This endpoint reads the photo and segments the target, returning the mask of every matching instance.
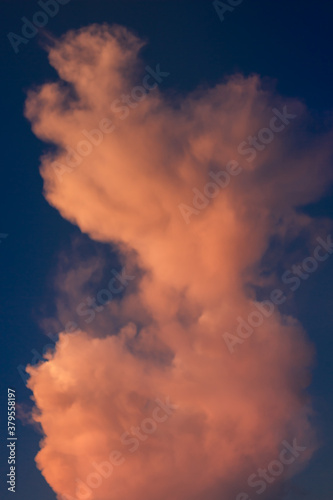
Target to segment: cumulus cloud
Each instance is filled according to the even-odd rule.
[[[312,224],[296,207],[316,200],[326,187],[331,175],[328,169],[330,132],[314,139],[307,128],[307,110],[301,102],[276,95],[273,88],[264,89],[258,76],[233,75],[213,88],[201,88],[184,98],[171,97],[150,81],[151,90],[144,95],[135,90],[151,71],[168,73],[165,67],[147,69],[138,54],[144,43],[124,28],[94,25],[65,35],[48,47],[50,64],[57,70],[60,79],[29,92],[25,111],[37,136],[54,147],[42,157],[41,168],[46,198],[62,215],[95,240],[117,245],[124,257],[143,271],[135,292],[110,305],[111,323],[95,336],[93,329],[60,335],[56,350],[42,365],[28,368],[35,405],[34,419],[43,429],[44,437],[36,461],[45,478],[59,497],[112,499],[180,499],[233,498],[247,487],[247,475],[277,457],[282,440],[295,438],[308,449],[298,460],[298,467],[309,459],[316,443],[309,421],[311,410],[306,391],[313,352],[298,321],[275,310],[235,356],[231,356],[222,336],[225,331],[235,331],[236,318],[253,312],[253,298],[247,284],[265,281],[257,270],[274,237],[284,246],[305,230],[311,242]],[[131,452],[121,437],[150,416],[157,403],[169,398],[178,408]],[[269,125],[276,109],[283,113],[284,106],[296,118],[251,158],[238,146]],[[198,194],[232,159],[241,171],[209,201]],[[96,464],[107,460],[113,450],[118,450],[125,459],[95,489],[86,483]],[[180,206],[192,207],[197,204],[186,225]]]

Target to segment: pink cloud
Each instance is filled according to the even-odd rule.
[[[137,86],[145,73],[144,64],[137,55],[143,43],[122,27],[93,26],[68,34],[49,48],[49,59],[61,79],[29,93],[25,112],[37,136],[55,145],[57,150],[42,157],[41,169],[47,201],[93,239],[119,245],[125,262],[136,254],[136,264],[145,271],[136,292],[124,298],[121,304],[110,303],[110,313],[126,325],[116,333],[106,326],[104,338],[97,338],[92,331],[60,336],[55,354],[38,367],[30,367],[30,385],[36,405],[35,420],[41,424],[45,437],[35,461],[55,493],[80,498],[78,487],[94,470],[92,463],[106,461],[112,450],[120,450],[126,460],[86,498],[110,499],[177,499],[234,498],[252,471],[277,457],[281,441],[295,438],[307,447],[298,464],[308,461],[316,442],[308,419],[311,409],[305,390],[313,352],[300,325],[275,311],[247,343],[235,359],[228,350],[221,334],[235,328],[237,316],[253,311],[253,300],[246,291],[246,281],[258,279],[256,271],[273,235],[285,244],[306,228],[311,239],[311,220],[295,211],[295,207],[317,199],[328,184],[329,135],[314,140],[306,133],[307,110],[299,101],[277,97],[273,89],[263,90],[258,75],[245,78],[237,74],[211,89],[201,89],[174,103],[156,87],[131,109],[123,121],[110,107],[113,101]],[[223,170],[231,159],[237,162],[243,170],[186,225],[178,204],[193,204],[193,187],[202,192],[212,173]],[[151,414],[155,400],[169,397],[179,408],[144,441],[135,453],[130,453],[120,437]],[[284,106],[297,117],[249,162],[238,150],[240,143],[269,125],[273,109],[283,110]],[[105,117],[116,126],[78,165],[60,176],[53,162],[68,165],[68,148],[74,151],[83,139],[82,130],[94,130]]]

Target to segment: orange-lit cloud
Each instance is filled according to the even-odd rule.
[[[30,92],[25,111],[37,136],[57,147],[43,157],[41,169],[47,201],[94,240],[118,244],[124,259],[133,260],[144,272],[136,292],[108,305],[115,320],[105,327],[104,336],[82,331],[60,336],[56,351],[44,364],[30,369],[30,382],[37,408],[34,418],[41,424],[45,437],[36,461],[46,480],[58,495],[105,500],[124,498],[131,500],[233,498],[245,488],[248,475],[278,456],[281,441],[295,438],[308,449],[299,458],[297,467],[310,458],[315,440],[307,416],[311,412],[305,391],[313,352],[300,325],[293,318],[283,316],[276,310],[235,356],[231,356],[222,336],[225,331],[234,331],[238,315],[246,316],[254,309],[247,283],[268,284],[258,274],[258,265],[274,236],[284,245],[306,229],[311,237],[311,221],[294,209],[318,198],[328,182],[329,133],[314,141],[306,130],[307,111],[301,102],[276,96],[273,89],[263,90],[259,77],[235,75],[216,87],[198,90],[185,98],[165,97],[158,86],[136,101],[131,98],[125,118],[112,104],[141,85],[147,70],[138,55],[142,42],[122,27],[94,26],[70,33],[49,48],[49,59],[62,79]],[[120,437],[152,415],[157,401],[169,398],[178,408],[131,452]],[[240,151],[240,144],[270,125],[275,110],[286,108],[297,117],[251,158]],[[201,197],[202,205],[186,224],[179,206],[200,203],[198,194],[230,161],[237,162],[242,171],[208,203]],[[113,449],[120,451],[124,459],[96,489],[81,487],[97,465],[108,460]],[[101,120],[107,119],[109,127],[100,142]],[[73,167],[78,148],[87,151]],[[88,132],[99,143],[86,146]],[[120,331],[113,326],[122,323]]]

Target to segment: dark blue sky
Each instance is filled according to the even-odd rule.
[[[153,66],[158,62],[171,75],[162,83],[162,90],[172,89],[184,94],[202,84],[214,85],[226,75],[237,71],[246,74],[255,73],[276,80],[277,91],[283,95],[296,97],[305,103],[315,117],[317,130],[332,122],[333,98],[333,73],[331,64],[333,41],[332,18],[333,6],[330,2],[245,0],[221,22],[210,0],[170,1],[71,0],[67,5],[60,6],[59,13],[47,23],[46,29],[55,35],[93,23],[116,23],[128,26],[149,42],[143,53],[145,60]],[[42,353],[44,346],[50,343],[39,326],[47,308],[52,306],[53,293],[50,280],[55,272],[60,252],[70,252],[72,239],[77,236],[88,253],[104,251],[103,246],[87,242],[78,229],[63,219],[44,199],[42,181],[38,170],[39,158],[45,147],[33,134],[23,112],[26,91],[32,86],[56,77],[42,48],[43,33],[39,33],[26,44],[21,44],[16,55],[7,37],[9,31],[21,34],[22,15],[30,19],[39,8],[35,0],[1,0],[1,59],[2,77],[0,81],[2,102],[1,138],[2,146],[1,217],[0,234],[9,235],[0,239],[2,343],[1,356],[1,408],[5,410],[7,387],[15,387],[18,403],[29,404],[30,393],[25,386],[16,367],[32,362],[33,352]],[[333,318],[331,282],[333,273],[332,257],[295,293],[295,311],[317,349],[317,361],[310,390],[317,413],[316,419],[323,445],[305,472],[292,481],[296,488],[288,499],[333,500],[332,466],[333,456],[332,336]],[[18,424],[17,500],[54,500],[55,496],[35,467],[34,457],[38,449],[39,436],[31,427]],[[315,218],[333,216],[333,189],[328,189],[327,196],[306,210]],[[1,439],[1,488],[7,498],[3,480],[7,472],[5,442]],[[6,418],[1,412],[1,437],[6,434]]]

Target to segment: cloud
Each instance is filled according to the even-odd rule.
[[[313,138],[307,126],[309,118],[305,106],[297,100],[279,97],[272,88],[264,89],[258,76],[233,75],[213,88],[201,88],[184,98],[171,97],[157,86],[141,100],[132,100],[125,120],[111,104],[141,83],[146,69],[138,54],[144,43],[123,27],[93,26],[66,34],[49,47],[49,62],[58,71],[60,80],[29,92],[25,112],[37,136],[54,147],[42,157],[41,168],[46,198],[62,215],[95,240],[119,246],[125,264],[128,259],[143,271],[136,291],[109,305],[112,321],[94,336],[94,328],[60,336],[56,350],[43,364],[28,368],[31,377],[28,383],[36,404],[34,419],[41,424],[45,437],[35,461],[55,493],[78,498],[119,499],[178,499],[233,498],[245,488],[248,475],[277,457],[282,440],[295,439],[308,449],[299,458],[297,468],[308,460],[316,445],[314,432],[309,422],[311,407],[306,391],[313,352],[300,323],[276,310],[236,356],[231,356],[221,334],[235,329],[237,316],[246,317],[254,309],[248,283],[266,282],[257,270],[274,237],[284,247],[304,231],[314,240],[312,222],[295,208],[318,199],[331,179],[329,168],[331,131]],[[121,436],[151,413],[155,401],[168,398],[179,407],[172,417],[162,424],[132,454],[121,441]],[[178,205],[192,206],[195,188],[201,192],[211,179],[210,172],[219,173],[233,159],[243,170],[186,224]],[[251,160],[238,147],[270,124],[276,108],[282,113],[284,108],[297,117]],[[97,463],[107,460],[112,450],[120,450],[126,460],[94,490],[79,490]],[[82,130],[95,131],[103,118],[108,118],[115,127],[73,168],[74,152],[83,139]],[[59,175],[59,165],[67,166],[70,160],[73,166]]]

